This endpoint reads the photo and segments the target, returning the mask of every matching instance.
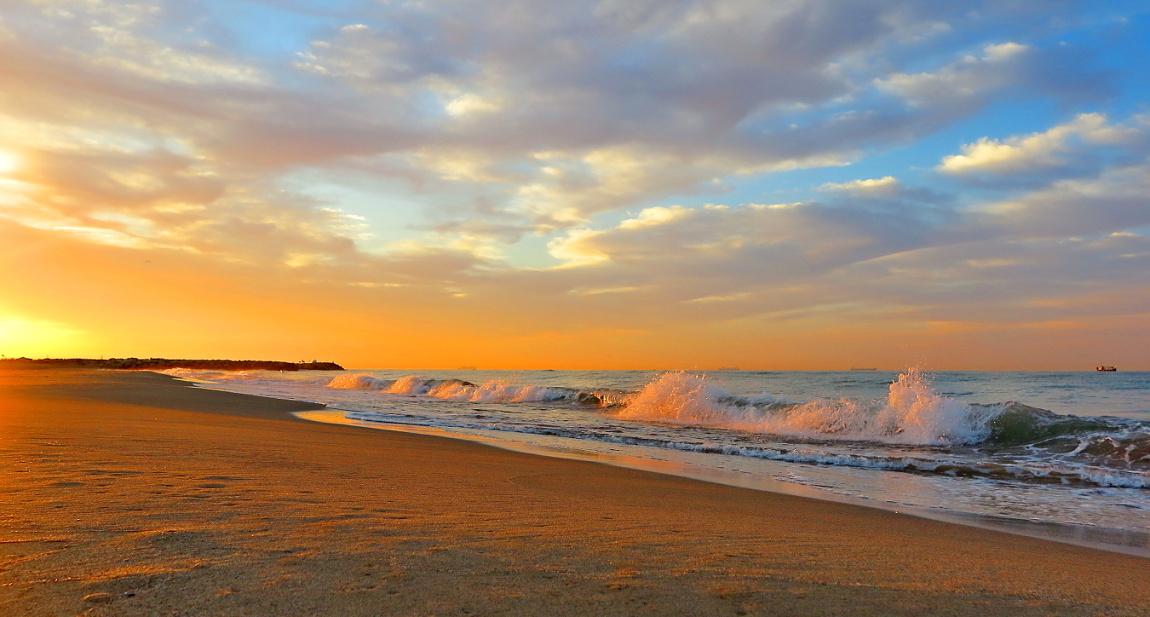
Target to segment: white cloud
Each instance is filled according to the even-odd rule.
[[[878,88],[898,95],[913,105],[943,104],[956,99],[965,100],[982,95],[987,92],[1001,87],[1013,77],[1012,65],[1032,51],[1028,46],[1010,42],[984,46],[981,56],[969,55],[932,73],[928,72],[911,74],[899,73],[878,79],[874,82]]]
[[[666,224],[690,216],[691,210],[677,205],[669,207],[654,207],[643,209],[638,216],[625,220],[619,224],[618,228],[625,230],[634,230],[646,227],[654,227]]]
[[[548,244],[548,251],[551,256],[564,262],[562,268],[587,266],[610,261],[610,255],[593,247],[593,240],[604,232],[585,229],[575,229],[567,232],[564,236],[551,240]]]
[[[609,294],[626,294],[638,291],[640,288],[633,286],[620,286],[616,287],[590,288],[579,287],[570,290],[568,293],[579,296],[591,296]]]
[[[1004,43],[987,45],[984,49],[984,60],[991,62],[1000,62],[1005,61],[1024,53],[1028,52],[1028,46],[1019,44],[1014,42],[1008,42]]]
[[[1150,164],[1143,163],[1107,170],[1096,177],[1060,180],[1012,199],[991,202],[972,208],[963,223],[978,233],[1017,237],[1081,237],[1135,230],[1150,225]]]
[[[472,116],[497,112],[504,106],[501,101],[483,97],[474,93],[466,93],[452,100],[445,105],[445,109],[448,114],[457,117]]]
[[[974,143],[962,146],[962,154],[946,156],[937,169],[944,173],[958,175],[974,173],[1007,174],[1061,165],[1067,162],[1065,155],[1075,149],[1097,146],[1116,146],[1132,143],[1145,135],[1139,127],[1110,125],[1105,115],[1097,113],[1080,114],[1071,121],[1043,132],[997,140],[984,137]]]
[[[900,185],[897,179],[891,176],[887,176],[877,179],[863,179],[840,183],[827,183],[821,186],[820,190],[872,197],[887,197],[897,195],[900,189]]]

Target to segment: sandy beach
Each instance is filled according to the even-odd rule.
[[[0,371],[0,614],[17,616],[256,615],[972,615],[1149,615],[1150,560],[836,503],[748,490],[590,463],[521,454],[457,440],[306,422],[289,415],[309,405],[199,389],[155,373],[61,370]]]

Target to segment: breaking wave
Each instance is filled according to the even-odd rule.
[[[971,405],[937,394],[923,373],[913,370],[900,375],[890,387],[885,402],[843,398],[834,399],[822,398],[800,403],[777,399],[767,395],[751,398],[738,397],[730,394],[701,377],[684,373],[666,373],[647,385],[617,413],[618,418],[706,426],[780,435],[845,440],[927,445],[972,444],[982,441],[993,432],[989,422],[1002,412],[1003,407]]]
[[[931,463],[900,458],[861,461],[836,455],[832,460],[800,456],[792,450],[767,456],[772,459],[996,477],[1012,477],[1033,480],[1081,481],[1111,486],[1150,487],[1150,453],[1150,427],[1146,423],[1117,418],[1063,415],[1015,402],[992,404],[969,404],[937,393],[926,375],[910,369],[890,384],[886,399],[874,401],[843,398],[821,398],[803,402],[791,402],[766,395],[750,398],[734,396],[701,377],[683,373],[667,373],[648,384],[614,414],[621,419],[729,429],[815,443],[841,441],[936,447],[995,455],[999,462],[957,466],[951,463]],[[736,450],[725,453],[763,457],[763,452]],[[1139,471],[1135,476],[1116,474],[1115,470]],[[1005,460],[1025,460],[1025,464],[1011,464]]]
[[[378,379],[366,374],[347,374],[334,377],[327,386],[331,388],[373,390],[394,394],[401,394],[430,397],[448,401],[490,403],[574,402],[585,405],[608,406],[622,400],[623,395],[615,393],[583,391],[577,389],[528,385],[517,385],[505,380],[494,380],[479,384],[459,379],[425,379],[416,375],[407,375],[391,381]]]
[[[327,384],[329,388],[351,390],[380,390],[384,388],[386,382],[370,376],[362,374],[342,374],[335,377]]]
[[[386,381],[367,374],[343,374],[329,380],[327,388],[375,391],[390,394],[435,398],[446,401],[480,403],[571,403],[598,408],[615,419],[676,425],[714,428],[803,440],[882,443],[894,445],[947,447],[976,446],[989,451],[1037,451],[1125,468],[1150,469],[1150,431],[1143,423],[1115,418],[1065,416],[1015,402],[988,404],[965,403],[936,392],[928,376],[917,370],[908,370],[889,385],[886,399],[818,398],[807,401],[793,401],[767,394],[750,397],[735,396],[705,378],[683,372],[664,373],[635,392],[592,391],[550,386],[518,385],[505,380],[494,380],[479,384],[460,379],[427,379],[413,374]]]

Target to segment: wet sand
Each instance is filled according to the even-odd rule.
[[[1150,560],[842,504],[742,489],[586,462],[531,456],[458,440],[306,422],[289,415],[309,405],[198,389],[155,373],[60,370],[0,371],[0,615],[38,616],[109,615],[875,615],[1150,615]]]

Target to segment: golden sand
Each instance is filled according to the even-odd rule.
[[[288,415],[306,404],[200,390],[157,374],[60,370],[0,371],[0,615],[17,617],[93,615],[349,616],[372,615],[1115,615],[1150,616],[1150,560],[905,516],[890,512],[724,486],[596,464],[519,454],[463,441],[305,422]]]

